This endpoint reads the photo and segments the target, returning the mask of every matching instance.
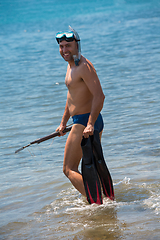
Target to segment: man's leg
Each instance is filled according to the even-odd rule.
[[[82,176],[78,170],[78,168],[80,161],[82,157],[81,140],[82,142],[83,130],[86,127],[80,124],[74,124],[68,137],[66,143],[64,155],[63,171],[64,173],[69,179],[73,185],[82,195],[86,196],[83,180]]]

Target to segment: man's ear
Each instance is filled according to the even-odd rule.
[[[78,42],[76,42],[77,44],[77,50],[78,48]]]

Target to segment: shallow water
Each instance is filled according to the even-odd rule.
[[[58,5],[55,1],[17,1],[0,2],[0,43],[1,47],[0,62],[0,167],[0,239],[90,239],[94,240],[103,239],[159,239],[160,187],[159,175],[160,143],[160,72],[159,68],[160,60],[160,20],[159,1],[101,1],[100,5],[97,1],[76,3],[72,1],[59,1]],[[113,180],[116,200],[112,202],[104,198],[103,206],[89,205],[84,198],[75,190],[62,172],[64,146],[67,136],[48,141],[25,149],[17,154],[14,153],[16,149],[38,138],[53,132],[59,124],[64,110],[67,91],[64,82],[65,73],[67,65],[60,56],[55,38],[56,32],[67,29],[69,24],[78,31],[81,38],[82,54],[94,64],[101,82],[106,97],[102,113],[105,124],[102,140],[104,155]]]

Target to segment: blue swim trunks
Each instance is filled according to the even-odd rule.
[[[75,124],[80,124],[85,126],[86,128],[88,121],[88,120],[90,113],[88,113],[84,114],[76,115],[72,116],[73,122]],[[104,126],[103,119],[101,113],[100,113],[95,123],[94,128],[94,129],[99,131],[100,132],[102,131]]]

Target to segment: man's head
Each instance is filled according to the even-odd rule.
[[[75,62],[74,61],[74,56],[77,56],[78,54],[78,47],[76,41],[69,41],[63,40],[59,42],[59,50],[61,55],[64,59],[66,61],[69,63]]]
[[[78,33],[73,29],[69,26],[69,27],[71,31],[64,32],[60,32],[56,34],[56,39],[60,47],[60,52],[63,58],[67,61],[64,56],[68,56],[63,54],[65,53],[62,53],[62,47],[67,46],[71,46],[76,44],[77,48],[77,51],[73,51],[73,55],[72,56],[74,60],[76,66],[78,66],[78,64],[80,60],[81,54],[80,39]],[[73,42],[75,43],[72,43]]]

